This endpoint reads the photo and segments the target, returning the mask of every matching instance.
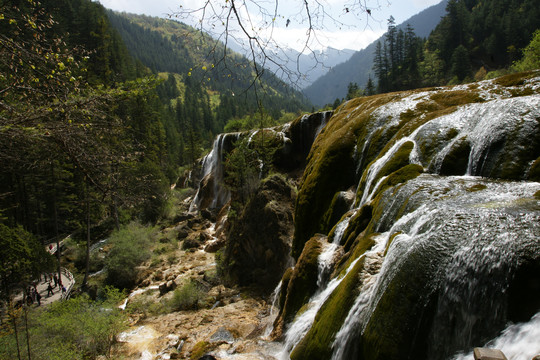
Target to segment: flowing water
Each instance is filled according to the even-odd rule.
[[[540,354],[540,311],[528,322],[512,324],[505,328],[500,335],[487,343],[483,347],[501,350],[505,354],[508,359],[515,360],[530,360]],[[452,360],[469,360],[474,358],[472,352],[465,354],[457,354]]]
[[[223,171],[223,163],[226,150],[224,148],[240,138],[240,133],[226,133],[218,135],[209,154],[204,157],[202,164],[201,184],[205,178],[211,174],[213,177],[213,199],[209,207],[212,208],[222,207],[230,198],[230,192],[222,185],[224,172]],[[201,191],[200,186],[190,206],[189,212],[197,211],[201,203]]]
[[[341,277],[337,277],[331,280],[325,288],[321,291],[316,293],[309,301],[308,309],[303,312],[302,314],[297,316],[292,324],[287,329],[282,351],[278,354],[278,358],[282,360],[289,359],[289,355],[290,353],[298,343],[305,335],[312,325],[318,311],[330,295],[337,287],[360,258],[357,258],[347,269],[345,275]]]
[[[427,174],[409,182],[395,195],[399,200],[388,198],[385,218],[393,220],[380,223],[378,228],[386,239],[393,234],[397,234],[389,247],[380,271],[374,277],[375,283],[361,292],[341,330],[335,337],[333,359],[347,359],[356,357],[358,339],[377,319],[372,317],[389,287],[402,286],[404,292],[409,284],[400,282],[399,273],[415,266],[411,259],[428,264],[426,272],[424,305],[434,308],[430,330],[418,329],[427,333],[426,349],[429,359],[444,359],[457,351],[478,345],[487,334],[495,335],[491,329],[499,328],[505,320],[509,288],[516,267],[523,261],[522,253],[540,251],[540,206],[532,195],[540,189],[540,184],[491,181],[472,177],[457,177],[443,178]],[[482,191],[468,190],[479,185]],[[403,203],[409,204],[403,209]]]
[[[373,214],[371,229],[375,234],[375,244],[347,268],[347,274],[361,257],[365,261],[358,287],[359,294],[331,345],[334,360],[359,358],[365,349],[376,348],[378,339],[392,338],[396,349],[405,350],[408,358],[422,358],[438,360],[473,358],[469,352],[474,347],[483,345],[502,349],[510,359],[530,359],[539,353],[540,313],[522,310],[528,320],[514,323],[515,314],[510,313],[519,292],[514,283],[519,280],[520,269],[537,260],[540,253],[540,202],[535,196],[540,190],[540,183],[501,181],[485,178],[491,176],[495,177],[509,169],[523,176],[531,169],[532,161],[520,161],[532,134],[539,133],[540,99],[537,95],[512,97],[505,88],[490,92],[483,89],[479,96],[486,102],[457,107],[447,114],[430,120],[398,139],[393,138],[388,150],[372,161],[368,156],[374,141],[394,132],[402,124],[402,114],[409,111],[415,112],[421,102],[431,102],[432,91],[419,92],[379,107],[371,115],[365,126],[365,141],[355,145],[353,159],[356,165],[357,193],[363,195],[351,207],[351,213],[335,226],[331,243],[325,243],[318,259],[318,289],[309,301],[307,309],[287,325],[281,351],[275,356],[285,360],[312,326],[318,311],[341,282],[345,276],[329,279],[340,243],[355,213],[364,205],[372,202],[387,174],[380,173],[406,141],[414,143],[408,163],[421,165],[427,173],[387,191],[380,200]],[[211,172],[220,177],[219,162],[222,157],[223,137],[218,137],[212,151],[203,162],[204,176]],[[316,137],[322,132],[332,113],[323,113],[315,120],[320,121],[314,128],[308,120],[316,117],[303,116],[300,124]],[[463,176],[438,176],[446,166],[456,161],[464,164],[450,170]],[[382,359],[394,349],[377,349]],[[362,110],[362,105],[356,110],[351,110],[347,118]],[[479,83],[477,88],[482,89],[488,83]],[[450,91],[465,91],[457,86]],[[439,96],[448,90],[441,89]],[[288,138],[283,134],[284,144]]]

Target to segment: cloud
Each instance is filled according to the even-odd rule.
[[[361,50],[380,37],[385,32],[382,30],[377,31],[371,30],[341,30],[337,31],[319,31],[314,34],[316,37],[312,36],[309,45],[311,50],[320,50],[327,47],[331,47],[339,50],[344,49]],[[298,51],[303,51],[308,40],[307,34],[305,29],[282,28],[274,28],[273,37],[276,42],[282,46],[290,47]]]
[[[441,0],[412,0],[413,5],[421,9],[423,9],[433,5],[437,4],[441,2]]]

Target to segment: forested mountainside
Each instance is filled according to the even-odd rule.
[[[414,88],[466,82],[504,74],[504,70],[521,58],[523,49],[532,40],[533,34],[540,26],[540,11],[533,0],[499,0],[486,2],[471,0],[451,0],[445,5],[446,13],[426,40],[417,34],[412,35],[416,30],[414,24],[400,28],[389,19],[387,33],[371,49],[373,57],[373,68],[366,68],[367,62],[361,66],[353,62],[356,56],[343,66],[347,73],[367,72],[374,70],[373,85],[368,86],[367,76],[360,82],[353,82],[361,89],[366,88],[366,93],[371,93],[374,87],[378,93]],[[334,85],[344,89],[351,83],[349,76],[341,83]],[[331,88],[321,80],[312,87]],[[310,94],[311,88],[305,91],[313,102],[319,104]],[[434,11],[446,4],[442,3],[427,10]],[[325,102],[329,103],[334,100],[326,97]],[[353,97],[362,93],[358,91]]]
[[[226,121],[257,113],[260,109],[254,98],[245,91],[254,78],[246,60],[234,55],[235,63],[211,63],[203,56],[209,45],[185,45],[182,52],[188,60],[176,62],[181,68],[165,68],[175,60],[162,60],[153,70],[131,55],[122,38],[109,21],[107,12],[99,3],[88,0],[34,1],[1,2],[0,90],[2,94],[0,110],[0,220],[6,225],[34,235],[42,245],[75,233],[77,239],[91,243],[108,231],[131,219],[154,222],[165,215],[171,186],[178,178],[180,165],[192,166],[211,144],[215,135],[223,130]],[[282,117],[285,111],[298,112],[306,104],[280,81],[270,85],[273,76],[263,74],[264,83],[259,94],[265,113],[264,120],[253,120],[251,124],[271,123]],[[150,42],[163,45],[171,40],[134,24],[130,26],[148,35],[137,39],[151,52]],[[186,38],[201,42],[200,35],[193,31]],[[174,23],[178,28],[178,36],[184,36],[187,27]],[[156,76],[155,71],[183,71],[183,74],[160,74]],[[172,54],[163,50],[163,57]],[[202,50],[190,52],[200,46]]]
[[[254,68],[248,59],[228,49],[226,57],[224,45],[191,27],[174,20],[108,11],[109,18],[124,40],[131,54],[155,72],[164,72],[178,74],[184,83],[189,76],[193,82],[200,83],[206,90],[219,93],[219,104],[226,104],[233,109],[218,109],[216,115],[216,121],[223,127],[231,117],[231,112],[237,117],[242,117],[257,110],[259,102],[274,119],[278,119],[284,112],[296,112],[300,109],[306,109],[309,105],[304,96],[277,78],[274,74],[259,68],[262,84],[253,84]],[[258,94],[256,94],[252,85],[256,85]]]
[[[356,83],[359,87],[364,88],[368,82],[370,75],[374,81],[373,63],[377,41],[352,55],[350,59],[334,67],[325,75],[316,80],[315,82],[304,90],[305,95],[316,105],[323,106],[326,104],[333,103],[335,99],[342,99],[346,97],[349,83]],[[441,18],[445,13],[445,9],[447,1],[443,0],[442,2],[426,9],[397,26],[397,28],[405,31],[408,23],[413,28],[416,35],[422,38],[427,37],[430,33],[438,24]]]
[[[447,13],[428,38],[424,42],[400,33],[390,21],[384,41],[378,43],[375,53],[374,68],[378,85],[378,92],[384,92],[445,84],[456,84],[500,75],[522,57],[522,51],[531,41],[536,30],[540,28],[540,11],[535,1],[525,0],[500,0],[487,2],[456,0],[448,1],[446,9]]]

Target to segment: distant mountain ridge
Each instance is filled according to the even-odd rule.
[[[285,49],[281,55],[286,61],[280,62],[280,66],[284,66],[292,70],[297,71],[303,75],[293,85],[303,89],[308,87],[319,78],[327,73],[333,67],[348,60],[355,52],[355,50],[349,49],[337,49],[329,47],[323,50],[316,50],[307,54],[303,54],[291,48]],[[267,62],[267,68],[273,72],[279,75],[279,66],[272,62]]]
[[[376,44],[380,38],[364,49],[355,53],[346,61],[335,66],[324,75],[320,77],[309,86],[305,88],[303,92],[312,103],[317,106],[322,106],[333,102],[337,98],[344,98],[347,93],[347,87],[349,83],[355,83],[364,88],[370,75],[375,79],[372,69]],[[417,36],[422,37],[427,37],[440,21],[441,17],[445,15],[448,0],[443,0],[438,4],[430,7],[413,16],[396,27],[405,30],[408,23],[412,26]]]
[[[216,91],[222,94],[248,94],[244,91],[251,87],[254,79],[252,66],[249,60],[240,54],[233,52],[228,52],[227,57],[223,57],[223,44],[189,26],[180,22],[168,19],[124,13],[120,13],[109,10],[107,14],[111,23],[121,36],[132,56],[153,71],[157,73],[165,72],[178,74],[183,83],[188,78],[203,85],[210,91]],[[304,96],[270,72],[265,72],[260,76],[266,90],[261,104],[267,109],[277,112],[281,110],[295,112],[299,110],[308,108],[310,104]],[[257,108],[256,98],[251,94],[247,96],[252,108]]]

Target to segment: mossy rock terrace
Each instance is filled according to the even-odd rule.
[[[313,289],[305,285],[297,295],[293,285],[296,271],[304,270],[308,253],[313,261],[321,241],[339,241],[340,255],[332,277],[344,276],[346,269],[356,260],[354,267],[322,305],[303,338],[291,348],[291,359],[327,359],[333,357],[351,359],[444,359],[484,344],[499,335],[508,322],[529,321],[540,309],[537,269],[540,265],[540,202],[538,177],[540,164],[540,74],[536,71],[465,85],[392,93],[350,100],[337,109],[313,144],[299,189],[295,210],[295,228],[292,252],[298,263],[292,275],[288,273],[287,297],[295,301],[284,305],[286,324],[310,301]],[[309,261],[312,271],[302,279],[314,276],[315,263]],[[327,234],[329,238],[319,237],[317,243],[312,238],[316,233]],[[366,303],[358,305],[363,295]],[[349,201],[353,192],[354,204]]]
[[[540,75],[537,71],[477,83],[473,86],[463,85],[445,88],[436,88],[379,95],[350,100],[337,109],[313,144],[299,190],[295,211],[295,232],[293,244],[293,256],[298,258],[306,241],[317,232],[328,233],[335,224],[328,220],[337,218],[329,213],[335,194],[356,186],[358,181],[362,181],[358,189],[360,195],[364,190],[362,186],[372,165],[393,150],[395,162],[387,163],[371,183],[372,187],[382,177],[410,163],[416,163],[431,173],[446,175],[468,175],[517,180],[537,179],[540,147]],[[396,150],[391,147],[406,140],[405,145]]]
[[[318,257],[321,252],[321,243],[325,239],[320,236],[314,236],[306,245],[303,252],[298,261],[287,284],[286,292],[287,296],[281,312],[280,316],[286,323],[290,322],[301,308],[311,297],[317,289]]]

